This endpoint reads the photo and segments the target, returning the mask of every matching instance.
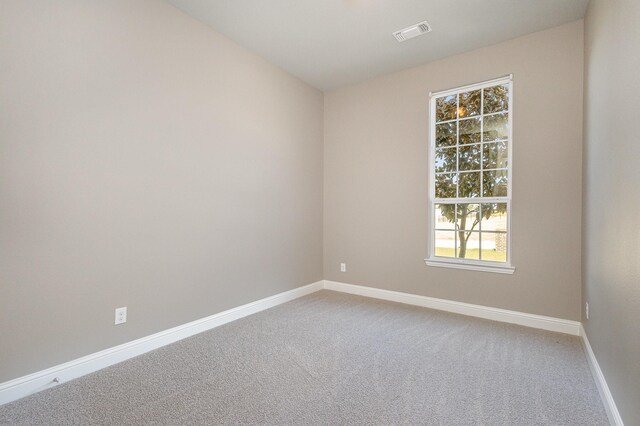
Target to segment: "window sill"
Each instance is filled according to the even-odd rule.
[[[513,274],[515,271],[515,267],[505,264],[500,265],[500,264],[495,265],[489,264],[481,264],[454,260],[452,261],[439,258],[429,258],[424,260],[427,266],[459,269],[486,272],[506,274]]]

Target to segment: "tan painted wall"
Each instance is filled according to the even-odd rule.
[[[580,320],[581,172],[583,66],[583,21],[566,25],[372,80],[325,94],[324,279],[370,286],[574,320]],[[426,266],[428,223],[427,201],[428,189],[428,93],[478,82],[514,73],[513,228],[512,258],[517,271],[512,276]],[[347,273],[339,272],[339,262],[347,262]]]
[[[230,308],[322,279],[322,133],[323,95],[164,2],[144,0],[42,2],[33,0],[0,2],[0,302],[0,382],[32,372]],[[128,324],[114,327],[114,308],[128,305]]]
[[[589,301],[590,319],[583,316],[586,332],[625,425],[640,425],[640,328],[637,321],[640,317],[640,228],[637,220],[640,215],[640,142],[638,119],[640,108],[640,81],[638,77],[640,66],[640,2],[633,0],[591,0],[585,21],[585,113],[583,263],[583,301]]]

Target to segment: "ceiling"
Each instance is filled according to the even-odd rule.
[[[486,46],[583,18],[589,0],[167,0],[178,8],[318,89],[329,90],[481,47]],[[391,33],[427,19],[433,29],[431,33],[400,43],[395,40]]]

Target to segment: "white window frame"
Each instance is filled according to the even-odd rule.
[[[513,174],[512,170],[513,114],[513,75],[507,76],[478,83],[437,92],[430,92],[429,113],[430,136],[429,145],[429,196],[428,200],[430,223],[428,243],[428,256],[425,260],[426,265],[431,266],[510,274],[514,274],[515,268],[511,263],[511,256],[512,238],[511,234],[512,224],[512,190]],[[494,86],[508,83],[509,90],[508,125],[509,131],[507,145],[508,152],[507,156],[508,160],[507,171],[507,197],[450,198],[446,199],[446,203],[471,203],[475,204],[490,203],[507,203],[507,255],[506,262],[500,262],[442,257],[435,256],[435,205],[443,200],[436,200],[435,193],[435,123],[435,103],[436,99],[444,96],[453,95]],[[482,163],[481,165],[481,177],[482,175]]]

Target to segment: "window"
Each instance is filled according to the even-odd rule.
[[[430,191],[429,204],[431,216],[430,249],[429,257],[424,261],[431,266],[441,266],[506,273],[513,273],[514,269],[510,263],[510,240],[512,155],[512,77],[507,77],[478,84],[431,94],[430,101],[430,142],[429,146],[430,176]]]

